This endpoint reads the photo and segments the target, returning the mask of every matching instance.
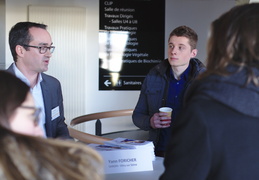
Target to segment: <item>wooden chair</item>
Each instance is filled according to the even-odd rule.
[[[126,109],[122,110],[108,111],[90,114],[85,115],[77,117],[73,119],[72,120],[69,127],[68,128],[71,138],[72,137],[80,141],[88,144],[90,143],[101,144],[105,141],[111,140],[111,139],[103,137],[101,137],[102,133],[101,132],[101,123],[100,119],[102,119],[114,117],[127,116],[131,116],[133,112],[133,109]],[[95,134],[97,135],[94,135],[77,130],[73,128],[73,126],[86,122],[91,121],[95,120],[96,120],[96,132]]]

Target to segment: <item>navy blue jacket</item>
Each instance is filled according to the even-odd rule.
[[[158,129],[153,129],[150,125],[150,119],[154,114],[158,112],[158,109],[166,104],[168,85],[169,87],[169,77],[167,74],[171,67],[167,58],[159,64],[154,67],[150,71],[147,75],[142,86],[139,98],[136,106],[133,112],[132,119],[133,117],[133,123],[138,127],[143,130],[149,131],[149,140],[154,142],[155,146],[158,141],[160,130]],[[185,86],[184,91],[188,88],[197,75],[205,70],[205,66],[198,59],[192,58],[190,61],[191,69],[186,87]]]

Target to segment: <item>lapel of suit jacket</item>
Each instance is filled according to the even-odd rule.
[[[15,75],[14,68],[13,69],[13,64],[11,64],[6,71],[7,71]]]
[[[45,114],[46,125],[45,123],[46,133],[46,134],[48,137],[52,137],[52,133],[51,120],[51,100],[50,91],[47,83],[46,82],[45,77],[44,79],[44,74],[42,74],[42,80],[41,85],[44,102]]]

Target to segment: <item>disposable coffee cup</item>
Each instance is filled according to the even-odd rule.
[[[158,111],[162,112],[167,113],[170,118],[173,110],[173,109],[169,107],[162,107],[158,109],[160,110]]]
[[[171,117],[171,116],[173,109],[169,107],[163,107],[159,108],[159,111],[165,113],[167,113],[167,117]],[[162,119],[164,120],[160,120],[163,121],[171,121],[168,119]],[[170,125],[168,124],[163,124],[166,125]]]

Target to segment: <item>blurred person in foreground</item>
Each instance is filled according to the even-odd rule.
[[[68,129],[65,123],[62,92],[60,82],[55,78],[44,73],[43,72],[47,71],[51,56],[54,51],[55,47],[53,44],[51,37],[47,29],[47,25],[31,22],[19,22],[11,28],[9,35],[9,43],[10,49],[13,57],[14,63],[6,70],[14,74],[23,81],[29,86],[30,86],[33,97],[37,107],[42,109],[39,121],[39,125],[42,129],[45,137],[53,138],[72,139],[69,135]]]
[[[1,96],[0,105],[0,125],[6,128],[18,133],[23,134],[34,136],[39,136],[43,137],[43,132],[41,128],[38,123],[39,123],[39,116],[41,109],[36,107],[32,96],[30,91],[30,87],[23,82],[12,74],[8,72],[0,70],[0,98]]]
[[[38,125],[38,121],[39,109],[36,108],[29,88],[25,83],[11,74],[5,71],[0,71],[0,125],[0,180],[12,180],[16,179],[23,180],[35,179],[40,180],[103,180],[103,161],[100,155],[94,150],[82,144],[70,141],[66,141],[55,139],[48,139],[42,138],[43,134],[42,130]]]
[[[143,130],[149,131],[149,140],[154,142],[155,148],[155,155],[158,156],[164,157],[165,151],[170,137],[173,124],[176,119],[178,114],[182,107],[183,97],[186,91],[197,75],[205,70],[205,66],[196,57],[198,50],[196,49],[198,38],[197,33],[189,27],[185,26],[179,26],[170,33],[168,41],[168,59],[163,60],[162,62],[150,70],[145,79],[141,89],[140,95],[132,116],[134,124],[138,127]],[[169,121],[164,121],[166,113],[159,113],[159,108],[164,106],[171,107],[173,111]]]
[[[193,83],[186,96],[186,105],[174,127],[171,140],[164,161],[165,171],[160,178],[160,180],[174,179],[181,180],[234,180],[259,179],[259,144],[258,140],[259,134],[259,112],[258,108],[259,96],[259,4],[255,3],[235,7],[222,15],[211,24],[211,31],[207,49],[207,71],[199,77],[197,81]]]

